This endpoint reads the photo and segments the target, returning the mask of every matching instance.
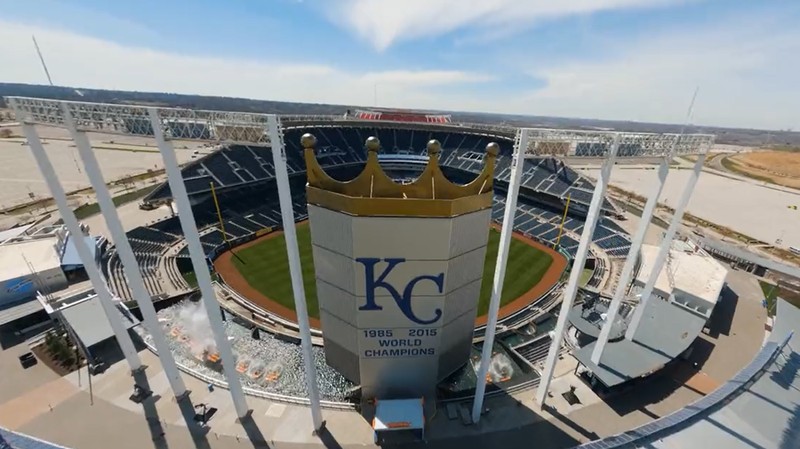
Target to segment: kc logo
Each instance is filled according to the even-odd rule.
[[[386,279],[393,269],[407,260],[403,258],[357,258],[356,261],[363,264],[366,278],[366,303],[358,309],[364,311],[374,311],[384,309],[375,303],[375,292],[376,288],[382,288],[390,294],[403,314],[410,320],[421,325],[426,325],[434,323],[442,317],[442,310],[437,308],[434,313],[434,317],[427,320],[421,319],[414,314],[411,303],[414,287],[421,281],[433,282],[436,286],[439,293],[443,293],[444,287],[444,272],[437,275],[420,275],[410,280],[403,289],[402,294],[393,286],[386,282]],[[380,261],[385,261],[387,265],[381,274],[376,278],[376,266]]]

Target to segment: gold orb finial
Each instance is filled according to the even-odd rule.
[[[441,145],[439,141],[435,139],[431,139],[427,144],[428,155],[438,155],[441,151]]]
[[[500,149],[499,144],[495,142],[490,142],[486,147],[486,153],[496,157],[499,155]]]
[[[313,134],[309,133],[304,133],[299,141],[304,149],[312,149],[315,147],[317,140],[315,136]]]
[[[366,146],[368,151],[373,152],[378,152],[380,148],[380,142],[378,138],[374,136],[371,136],[366,139]]]

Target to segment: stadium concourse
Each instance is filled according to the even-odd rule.
[[[223,388],[210,388],[210,384],[223,385],[207,371],[185,369],[180,376],[192,394],[177,401],[162,399],[177,391],[164,360],[147,351],[139,351],[147,372],[133,375],[137,387],[154,395],[136,404],[129,400],[132,382],[124,363],[117,363],[104,373],[93,377],[94,390],[75,373],[36,385],[17,375],[8,377],[17,391],[0,409],[0,425],[12,430],[27,433],[73,447],[101,447],[123,425],[130,435],[119,441],[119,447],[139,447],[152,441],[156,446],[238,447],[244,439],[254,446],[285,447],[319,446],[362,447],[372,441],[370,428],[360,415],[331,402],[324,413],[328,428],[315,435],[297,429],[313,429],[305,402],[296,397],[279,396],[273,391],[247,389],[250,413],[243,416]],[[606,401],[575,373],[577,365],[568,344],[559,355],[547,407],[543,408],[531,398],[530,387],[537,385],[538,375],[531,375],[525,390],[495,388],[480,425],[472,425],[463,400],[434,403],[426,436],[431,444],[443,447],[484,447],[490,444],[521,446],[535,439],[546,447],[569,447],[635,427],[680,409],[703,396],[691,386],[692,377],[705,374],[691,368],[693,361],[713,372],[713,353],[735,350],[737,355],[725,359],[726,372],[716,380],[722,383],[747,364],[758,351],[763,337],[763,310],[755,299],[752,279],[733,276],[729,283],[740,301],[721,301],[722,323],[711,322],[708,326],[725,331],[699,336],[692,346],[699,348],[694,360],[682,361]],[[481,168],[483,148],[491,141],[499,142],[492,218],[499,222],[505,211],[505,194],[512,176],[511,154],[515,141],[515,130],[425,123],[366,122],[348,119],[341,123],[287,118],[283,123],[293,220],[300,221],[308,218],[304,195],[305,169],[298,144],[301,135],[309,131],[318,137],[317,159],[335,179],[352,179],[367,158],[363,143],[367,136],[377,136],[382,143],[381,166],[397,181],[415,179],[427,159],[424,143],[434,138],[442,142],[441,167],[448,179],[466,184]],[[183,166],[180,175],[187,192],[204,257],[212,261],[228,249],[284,227],[275,180],[279,172],[269,147],[262,145],[221,144],[210,154]],[[542,155],[525,159],[521,166],[519,201],[514,212],[514,230],[547,246],[555,246],[569,258],[579,257],[578,242],[586,224],[595,182],[578,174],[558,158]],[[193,290],[188,234],[182,215],[173,215],[127,229],[126,235],[148,294],[157,300]],[[631,245],[621,209],[607,197],[594,204],[602,216],[589,240],[585,300],[607,302],[621,263],[628,258]],[[501,343],[518,367],[532,373],[541,370],[556,322],[552,312],[563,297],[559,284],[514,319],[501,324]],[[139,299],[121,262],[125,256],[120,247],[104,246],[100,266],[113,292],[122,299]],[[250,328],[236,328],[241,318],[257,319],[253,311],[246,310],[218,283],[219,301],[229,319],[225,328],[234,344],[246,339]],[[209,140],[221,128],[187,125],[188,121],[167,121],[163,126],[176,137]],[[172,188],[165,183],[142,200],[143,216],[155,208],[162,217],[164,206],[174,211]],[[579,155],[603,154],[611,149],[603,143],[579,142],[570,150]],[[153,128],[128,118],[126,134],[153,135]],[[624,157],[635,157],[641,148],[627,143],[617,148]],[[89,421],[94,422],[94,432],[69,431]],[[17,353],[3,350],[3,370]],[[5,432],[4,436],[23,442],[26,437]],[[208,406],[216,412],[212,420],[205,419]],[[158,323],[170,320],[161,310]],[[152,344],[140,327],[142,341]],[[282,321],[267,331],[286,327]],[[476,342],[485,336],[478,327]],[[195,406],[203,410],[200,421]],[[640,395],[643,388],[654,394]],[[177,311],[165,309],[173,318]]]

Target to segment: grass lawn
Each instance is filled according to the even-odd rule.
[[[285,245],[285,239],[282,235],[262,242],[244,249],[235,250],[237,256],[231,259],[234,264],[251,286],[273,300],[293,310],[294,304]],[[520,296],[538,283],[552,262],[551,256],[516,239],[512,239],[501,304],[505,304]],[[319,315],[311,247],[310,226],[305,222],[297,227],[297,234],[300,251],[309,315],[317,319]],[[500,233],[492,228],[489,236],[483,280],[478,308],[478,316],[485,314],[488,308]]]
[[[580,277],[579,278],[579,286],[581,287],[585,287],[591,279],[592,276],[594,272],[594,270],[589,268],[584,268],[581,273]]]
[[[800,308],[800,295],[795,291],[786,289],[782,287],[762,281],[758,281],[758,283],[761,287],[761,291],[764,292],[764,297],[767,301],[767,314],[774,317],[777,310],[777,303],[776,299],[779,297],[796,307]]]
[[[759,280],[759,284],[762,290],[764,297],[767,301],[768,316],[775,316],[776,300],[778,294],[778,288],[776,285],[763,281]]]
[[[197,277],[194,271],[188,271],[186,272],[182,272],[181,274],[188,285],[189,287],[193,289],[198,287]]]
[[[148,186],[143,188],[127,192],[119,195],[112,198],[112,201],[115,206],[119,206],[136,200],[143,197],[152,191],[157,186]],[[73,212],[78,220],[81,220],[96,214],[100,213],[100,209],[99,204],[95,202],[96,203],[88,203],[78,207]]]

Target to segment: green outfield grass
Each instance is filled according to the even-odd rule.
[[[237,257],[231,259],[234,264],[251,286],[273,300],[293,310],[294,303],[285,244],[285,237],[282,235],[274,238],[267,239],[245,249],[234,250]],[[516,239],[512,239],[501,304],[505,304],[520,296],[538,283],[553,261],[551,256]],[[314,268],[311,247],[310,226],[305,222],[297,227],[297,231],[309,316],[319,318],[319,313],[314,276]],[[478,315],[484,315],[488,309],[500,233],[492,228],[489,237],[481,293],[478,308]]]

